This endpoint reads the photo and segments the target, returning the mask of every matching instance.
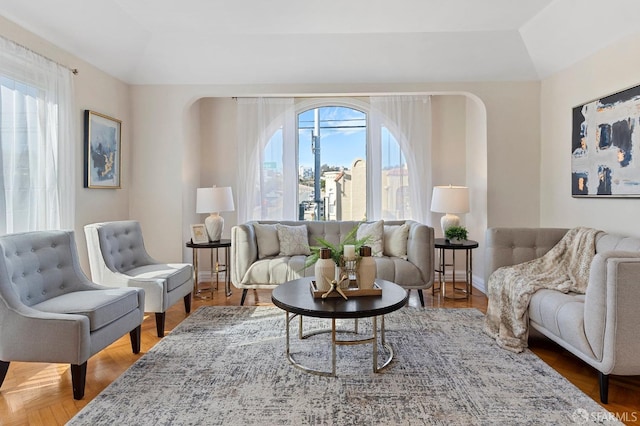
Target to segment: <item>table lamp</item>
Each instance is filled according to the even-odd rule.
[[[208,188],[197,188],[196,213],[211,213],[205,220],[205,226],[210,241],[220,241],[224,226],[224,220],[219,214],[219,212],[228,211],[234,211],[234,205],[232,191],[231,187],[217,187],[213,186]]]
[[[465,213],[469,212],[469,194],[468,187],[460,186],[434,186],[433,191],[431,205],[431,211],[445,214],[441,219],[441,225],[444,236],[446,230],[453,226],[459,226],[461,220],[455,214]]]

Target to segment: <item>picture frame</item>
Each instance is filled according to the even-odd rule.
[[[205,244],[209,242],[209,240],[206,228],[204,224],[192,224],[191,227],[191,239],[193,244]]]
[[[573,108],[572,113],[571,169],[571,195],[575,198],[640,198],[640,85],[596,99]]]
[[[84,188],[117,189],[121,188],[121,121],[112,117],[89,110],[85,110],[84,115]]]

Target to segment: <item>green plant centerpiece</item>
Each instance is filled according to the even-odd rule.
[[[360,239],[356,239],[359,224],[351,230],[339,244],[335,245],[322,238],[316,238],[317,243],[321,246],[310,246],[311,255],[307,259],[305,263],[305,268],[315,264],[320,255],[319,253],[321,248],[328,248],[331,252],[331,258],[338,267],[342,266],[342,259],[344,252],[344,245],[351,245],[355,246],[355,252],[357,258],[360,248],[370,240],[370,235]]]
[[[445,234],[445,238],[452,244],[460,243],[463,241],[467,240],[468,234],[467,229],[461,226],[453,226],[446,229]]]

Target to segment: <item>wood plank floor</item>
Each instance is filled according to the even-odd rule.
[[[89,360],[85,396],[80,402],[72,398],[71,378],[68,364],[11,363],[7,376],[0,390],[0,426],[27,425],[63,425],[140,357],[160,340],[155,334],[155,320],[153,315],[145,315],[142,331],[141,353],[137,355],[132,354],[128,334]],[[599,401],[597,374],[592,368],[556,345],[547,341],[537,341],[531,342],[531,349],[546,362],[594,400]],[[640,376],[628,377],[613,376],[610,380],[609,403],[605,407],[623,419],[626,424],[640,425]],[[425,305],[430,308],[475,308],[486,312],[487,298],[477,290],[468,300],[442,299],[440,295],[432,296],[429,290],[425,294]],[[239,305],[241,291],[234,289],[233,296],[226,298],[222,284],[209,300],[194,300],[193,309],[206,305]],[[168,333],[186,317],[183,304],[179,302],[167,311],[166,328]],[[270,291],[250,291],[245,304],[249,306],[271,306]],[[409,306],[420,307],[418,294],[414,290],[410,295]]]

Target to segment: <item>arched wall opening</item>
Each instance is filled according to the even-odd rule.
[[[425,94],[432,95],[433,181],[433,185],[464,185],[470,188],[470,212],[461,216],[462,223],[469,231],[469,238],[478,241],[482,248],[487,224],[487,112],[484,102],[476,95],[466,92],[438,92]],[[194,100],[192,107],[188,108],[189,114],[199,116],[198,137],[200,144],[189,144],[187,150],[198,150],[186,155],[191,164],[185,166],[199,171],[199,178],[191,192],[195,193],[195,187],[215,185],[233,187],[236,204],[243,194],[239,193],[235,184],[237,174],[235,144],[238,123],[236,113],[236,100],[232,98],[207,97]],[[333,96],[311,97],[295,96],[296,111],[329,104],[354,107],[365,112],[369,107],[368,96]],[[194,213],[195,197],[183,197],[185,204],[183,229],[188,229],[191,223],[200,223],[204,218]],[[474,285],[484,291],[482,250],[474,251],[473,262]],[[223,238],[228,238],[231,227],[238,223],[235,212],[223,213],[226,223]],[[442,236],[439,224],[440,214],[432,214],[432,223],[437,237]],[[456,269],[461,273],[465,265],[457,265]],[[431,189],[424,188],[429,198]],[[194,124],[198,120],[186,120]]]

